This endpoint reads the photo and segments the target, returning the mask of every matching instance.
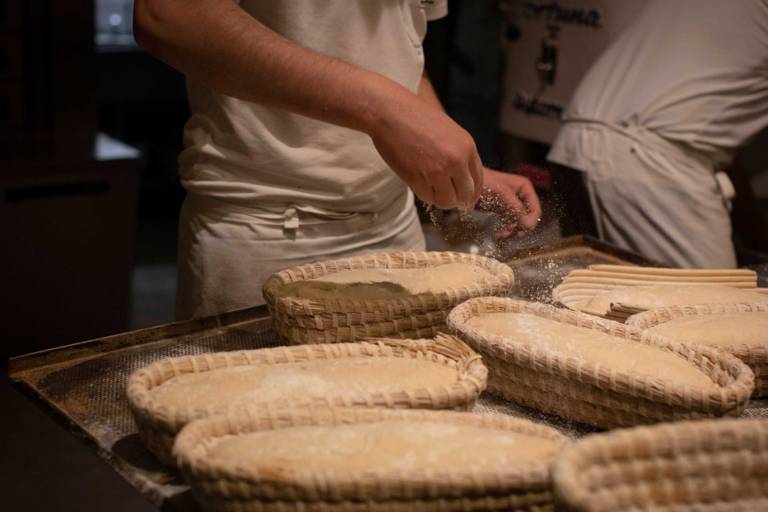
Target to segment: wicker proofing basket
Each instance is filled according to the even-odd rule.
[[[378,322],[411,317],[433,311],[447,311],[470,297],[494,295],[508,295],[514,286],[514,277],[512,269],[503,263],[487,257],[455,252],[396,252],[320,262],[290,268],[272,275],[264,285],[264,297],[273,316],[312,317],[312,322],[324,326],[345,326],[355,322],[368,322],[366,315],[373,316]],[[280,295],[280,288],[286,284],[320,277],[347,270],[382,268],[396,269],[433,267],[451,263],[466,263],[476,265],[489,271],[494,277],[478,281],[474,285],[458,288],[448,288],[437,293],[426,293],[401,298],[375,300],[337,299],[315,300]]]
[[[350,342],[373,337],[388,337],[401,339],[408,338],[430,338],[435,336],[440,332],[445,332],[447,328],[445,321],[448,311],[440,311],[422,315],[418,315],[403,319],[398,319],[382,322],[326,328],[322,330],[298,327],[284,321],[277,317],[273,317],[273,326],[278,335],[290,344],[308,344]]]
[[[443,335],[433,340],[373,340],[361,343],[283,347],[245,351],[223,352],[163,359],[133,373],[128,380],[127,397],[144,445],[164,463],[173,465],[174,461],[170,454],[175,436],[182,427],[192,420],[229,412],[242,405],[227,404],[223,399],[221,403],[204,409],[172,408],[156,402],[150,392],[153,388],[179,375],[196,372],[202,372],[225,367],[251,365],[271,365],[314,360],[326,360],[361,357],[396,357],[420,359],[455,367],[457,372],[457,381],[449,387],[406,389],[390,393],[371,393],[349,394],[342,396],[310,397],[298,403],[372,407],[447,409],[469,409],[486,386],[487,371],[478,355],[457,338]],[[266,407],[269,403],[255,404]]]
[[[401,411],[377,409],[311,407],[258,410],[254,413],[219,417],[196,421],[187,426],[178,437],[174,450],[185,478],[191,485],[194,493],[207,510],[247,512],[254,511],[350,511],[464,511],[495,510],[552,510],[550,471],[552,461],[535,462],[523,468],[506,466],[490,470],[471,466],[458,471],[379,471],[375,468],[358,472],[347,471],[301,472],[301,468],[286,466],[273,474],[256,476],[243,467],[217,468],[205,458],[212,438],[237,434],[309,425],[344,425],[392,420],[444,422],[507,430],[553,440],[565,445],[566,438],[551,428],[511,417],[442,411]]]
[[[576,512],[653,511],[666,512],[699,511],[703,512],[768,511],[768,419],[738,419],[698,421],[636,428],[589,436],[566,448],[556,462],[554,473],[555,494],[559,509]]]
[[[707,347],[691,347],[588,315],[560,309],[551,306],[501,298],[479,298],[468,301],[454,309],[448,317],[448,325],[480,353],[489,370],[488,390],[508,399],[532,408],[603,428],[608,428],[666,421],[728,415],[737,416],[743,411],[753,389],[753,374],[745,364],[729,354]],[[601,332],[663,349],[687,360],[712,379],[719,389],[711,391],[679,387],[664,389],[657,381],[615,372],[610,368],[571,358],[549,354],[529,345],[515,344],[513,340],[495,335],[488,335],[467,326],[467,319],[488,312],[510,312],[527,313],[551,320]]]
[[[768,302],[765,303],[737,303],[678,306],[654,309],[631,317],[627,322],[628,326],[644,330],[682,317],[718,315],[730,313],[752,312],[768,314]],[[729,352],[747,364],[753,371],[755,375],[755,388],[752,396],[755,398],[768,396],[768,343],[758,346],[751,346],[744,344],[733,347],[719,349]],[[738,337],[738,332],[733,334]]]
[[[273,314],[274,321],[279,322],[289,327],[298,327],[303,329],[322,330],[345,328],[352,328],[362,326],[376,326],[380,324],[387,324],[396,323],[404,329],[412,329],[440,325],[445,326],[445,320],[450,309],[411,314],[402,316],[390,312],[374,311],[351,312],[343,314],[304,316],[294,316],[276,311]]]

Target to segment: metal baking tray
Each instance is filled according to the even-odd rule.
[[[173,469],[161,465],[141,445],[125,396],[126,377],[133,371],[163,357],[276,346],[280,343],[271,326],[271,320],[265,307],[261,306],[213,317],[171,324],[125,333],[12,358],[9,363],[9,374],[14,383],[90,446],[143,495],[162,510],[198,510],[187,487]],[[535,298],[560,281],[550,275],[561,270],[551,266],[551,262],[568,266],[568,270],[593,263],[610,262],[640,263],[636,258],[603,251],[587,240],[569,240],[545,250],[532,251],[509,263],[521,274],[521,296]],[[580,437],[593,429],[515,405],[495,397],[483,395],[475,407],[476,412],[519,416],[552,426],[571,437]],[[746,416],[768,416],[768,401],[756,402],[745,412]],[[538,281],[530,280],[528,289],[522,272],[545,274]]]
[[[577,235],[563,239],[553,244],[519,251],[511,254],[505,260],[513,269],[515,274],[516,294],[529,300],[547,303],[551,302],[553,289],[573,270],[584,268],[594,264],[638,265],[663,267],[663,264],[625,250],[613,246],[588,236]]]

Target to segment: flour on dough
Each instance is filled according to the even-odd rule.
[[[525,313],[501,312],[483,314],[470,318],[467,322],[468,326],[486,334],[494,334],[506,338],[510,344],[531,346],[535,350],[550,354],[578,359],[595,366],[606,367],[618,372],[639,377],[659,380],[668,385],[714,389],[715,385],[710,378],[690,362],[665,350],[607,334],[596,330],[579,327]]]
[[[721,314],[688,316],[679,318],[651,327],[647,331],[657,334],[682,342],[712,346],[727,349],[743,346],[754,347],[764,347],[768,352],[768,312],[735,312]]]
[[[389,420],[379,422],[329,426],[302,426],[227,437],[214,442],[209,448],[206,459],[209,464],[225,467],[234,463],[255,475],[274,476],[276,468],[283,472],[352,471],[394,472],[459,470],[469,468],[501,468],[511,465],[524,465],[531,462],[552,460],[561,447],[557,441],[504,430],[430,421]]]
[[[314,360],[300,363],[268,364],[226,367],[203,372],[182,374],[163,383],[150,391],[154,400],[172,407],[204,408],[227,403],[257,403],[303,399],[315,397],[347,396],[351,394],[397,391],[424,387],[449,386],[459,379],[456,369],[448,365],[411,358],[391,357],[360,357],[325,360]]]
[[[342,271],[313,279],[286,284],[280,290],[280,295],[309,299],[323,299],[344,298],[368,300],[399,298],[417,294],[443,291],[449,288],[465,287],[489,278],[494,275],[484,268],[468,263],[450,263],[432,267],[401,269],[389,269],[383,268]]]

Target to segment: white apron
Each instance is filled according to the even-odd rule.
[[[380,251],[424,249],[424,240],[413,202],[413,194],[381,158],[369,135],[273,107],[226,96],[190,80],[187,89],[192,114],[183,132],[185,149],[180,156],[180,176],[188,195],[181,214],[179,233],[177,315],[179,319],[213,314],[263,303],[261,287],[266,277],[283,268],[312,261]],[[240,0],[242,9],[278,34],[302,46],[385,76],[416,93],[422,76],[424,61],[422,42],[429,21],[446,15],[447,0],[326,1],[286,0],[274,2]]]
[[[616,245],[668,264],[683,267],[731,268],[736,266],[729,209],[733,189],[725,174],[716,172],[716,164],[711,158],[684,145],[666,140],[650,131],[637,126],[622,126],[587,120],[570,120],[564,125],[548,158],[552,161],[583,171],[600,238]]]
[[[178,252],[176,318],[180,320],[216,314],[232,310],[263,304],[262,285],[271,274],[287,267],[322,260],[387,251],[408,250],[421,251],[425,249],[425,240],[414,204],[413,194],[409,191],[395,201],[383,213],[336,213],[309,207],[289,206],[281,211],[250,208],[190,193],[185,201],[180,215]]]

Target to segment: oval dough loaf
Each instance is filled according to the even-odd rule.
[[[397,269],[378,268],[343,271],[312,279],[286,284],[280,290],[281,295],[309,299],[325,299],[336,298],[367,299],[371,300],[395,298],[424,293],[434,293],[450,288],[458,288],[468,286],[493,276],[488,270],[476,265],[465,263],[448,263],[432,267]]]
[[[485,334],[493,334],[508,338],[509,343],[530,345],[534,350],[545,351],[552,355],[559,355],[565,358],[575,358],[584,362],[606,367],[633,376],[657,379],[669,385],[698,387],[710,390],[715,388],[713,381],[696,367],[684,359],[660,348],[642,344],[594,330],[583,328],[525,313],[501,312],[478,315],[467,320],[467,325]]]
[[[387,392],[418,387],[449,386],[457,381],[457,371],[453,367],[412,358],[383,357],[377,358],[360,357],[334,360],[317,360],[298,363],[226,367],[204,372],[179,375],[149,391],[157,402],[174,408],[181,407],[206,408],[223,402],[234,403],[256,403],[349,395],[359,393]]]
[[[649,332],[669,337],[678,341],[695,344],[702,344],[727,349],[732,349],[745,345],[753,347],[763,346],[768,347],[768,313],[760,312],[735,312],[713,315],[701,315],[677,318],[650,328]]]
[[[218,439],[208,449],[208,461],[213,467],[237,464],[253,474],[266,474],[275,468],[288,472],[344,471],[368,471],[391,472],[460,470],[468,466],[493,468],[551,459],[560,448],[560,443],[553,440],[504,430],[429,421],[418,422],[389,420],[380,422],[346,425],[322,426],[306,426],[258,432]]]

